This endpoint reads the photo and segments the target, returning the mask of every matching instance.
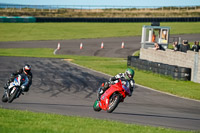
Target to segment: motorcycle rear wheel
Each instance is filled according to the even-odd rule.
[[[97,99],[94,103],[93,107],[94,111],[98,111],[97,112],[101,111],[101,108],[99,106],[99,101]]]
[[[120,102],[120,95],[118,94],[113,94],[110,98],[110,99],[107,111],[108,113],[112,113],[116,108]]]

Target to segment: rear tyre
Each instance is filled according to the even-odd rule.
[[[118,105],[120,102],[120,95],[118,94],[113,94],[110,98],[110,99],[107,111],[108,113],[112,113]]]
[[[98,111],[97,112],[101,111],[101,107],[100,109],[99,104],[100,101],[96,100],[94,103],[93,107],[94,111]]]

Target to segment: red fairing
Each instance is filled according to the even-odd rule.
[[[109,104],[110,96],[115,92],[117,92],[121,94],[123,98],[124,99],[127,95],[126,91],[125,90],[122,86],[121,80],[119,80],[119,82],[115,84],[110,86],[110,88],[106,90],[104,94],[101,96],[100,100],[99,107],[104,110],[107,110]]]

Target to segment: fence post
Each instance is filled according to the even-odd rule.
[[[180,36],[179,39],[178,44],[181,44],[182,43],[181,38]]]
[[[198,60],[199,54],[198,52],[195,52],[194,61],[193,74],[193,81],[196,82],[197,82],[198,72],[198,64],[199,58]]]

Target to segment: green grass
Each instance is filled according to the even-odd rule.
[[[27,111],[9,110],[0,108],[0,132],[3,133],[123,133],[121,132],[128,133],[192,133],[192,131],[178,131],[176,130],[157,127],[143,126],[128,124],[123,123],[114,121],[103,120],[91,118],[84,118],[76,116],[67,116],[52,114],[39,113],[35,113]]]
[[[0,23],[0,41],[15,41],[36,40],[66,40],[70,39],[91,38],[95,38],[114,37],[133,36],[137,36],[141,35],[142,31],[142,26],[145,25],[150,25],[150,23]],[[191,22],[189,23],[183,22],[181,23],[161,23],[161,26],[167,26],[171,27],[171,29],[170,33],[173,34],[191,34],[200,33],[200,22]]]
[[[127,67],[127,60],[122,58],[109,58],[105,57],[87,56],[82,56],[62,55],[53,55],[53,49],[45,48],[47,49],[41,48],[28,49],[22,48],[18,48],[16,49],[0,49],[0,56],[17,56],[38,57],[43,57],[58,58],[73,59],[73,61],[72,62],[95,70],[100,71],[107,74],[114,75],[121,72],[124,72]],[[200,100],[200,84],[189,81],[182,81],[174,80],[168,77],[163,76],[156,74],[135,69],[135,78],[136,83],[142,85],[158,90],[170,93],[178,96],[190,98]]]
[[[136,70],[136,72],[137,76],[135,76],[136,82],[137,83],[141,85],[143,85],[160,91],[170,93],[179,96],[193,99],[200,100],[200,94],[199,96],[200,90],[200,85],[199,83],[195,83],[190,81],[185,81],[175,80],[169,77],[163,76],[158,74],[150,73],[152,72],[147,72],[139,70]]]

